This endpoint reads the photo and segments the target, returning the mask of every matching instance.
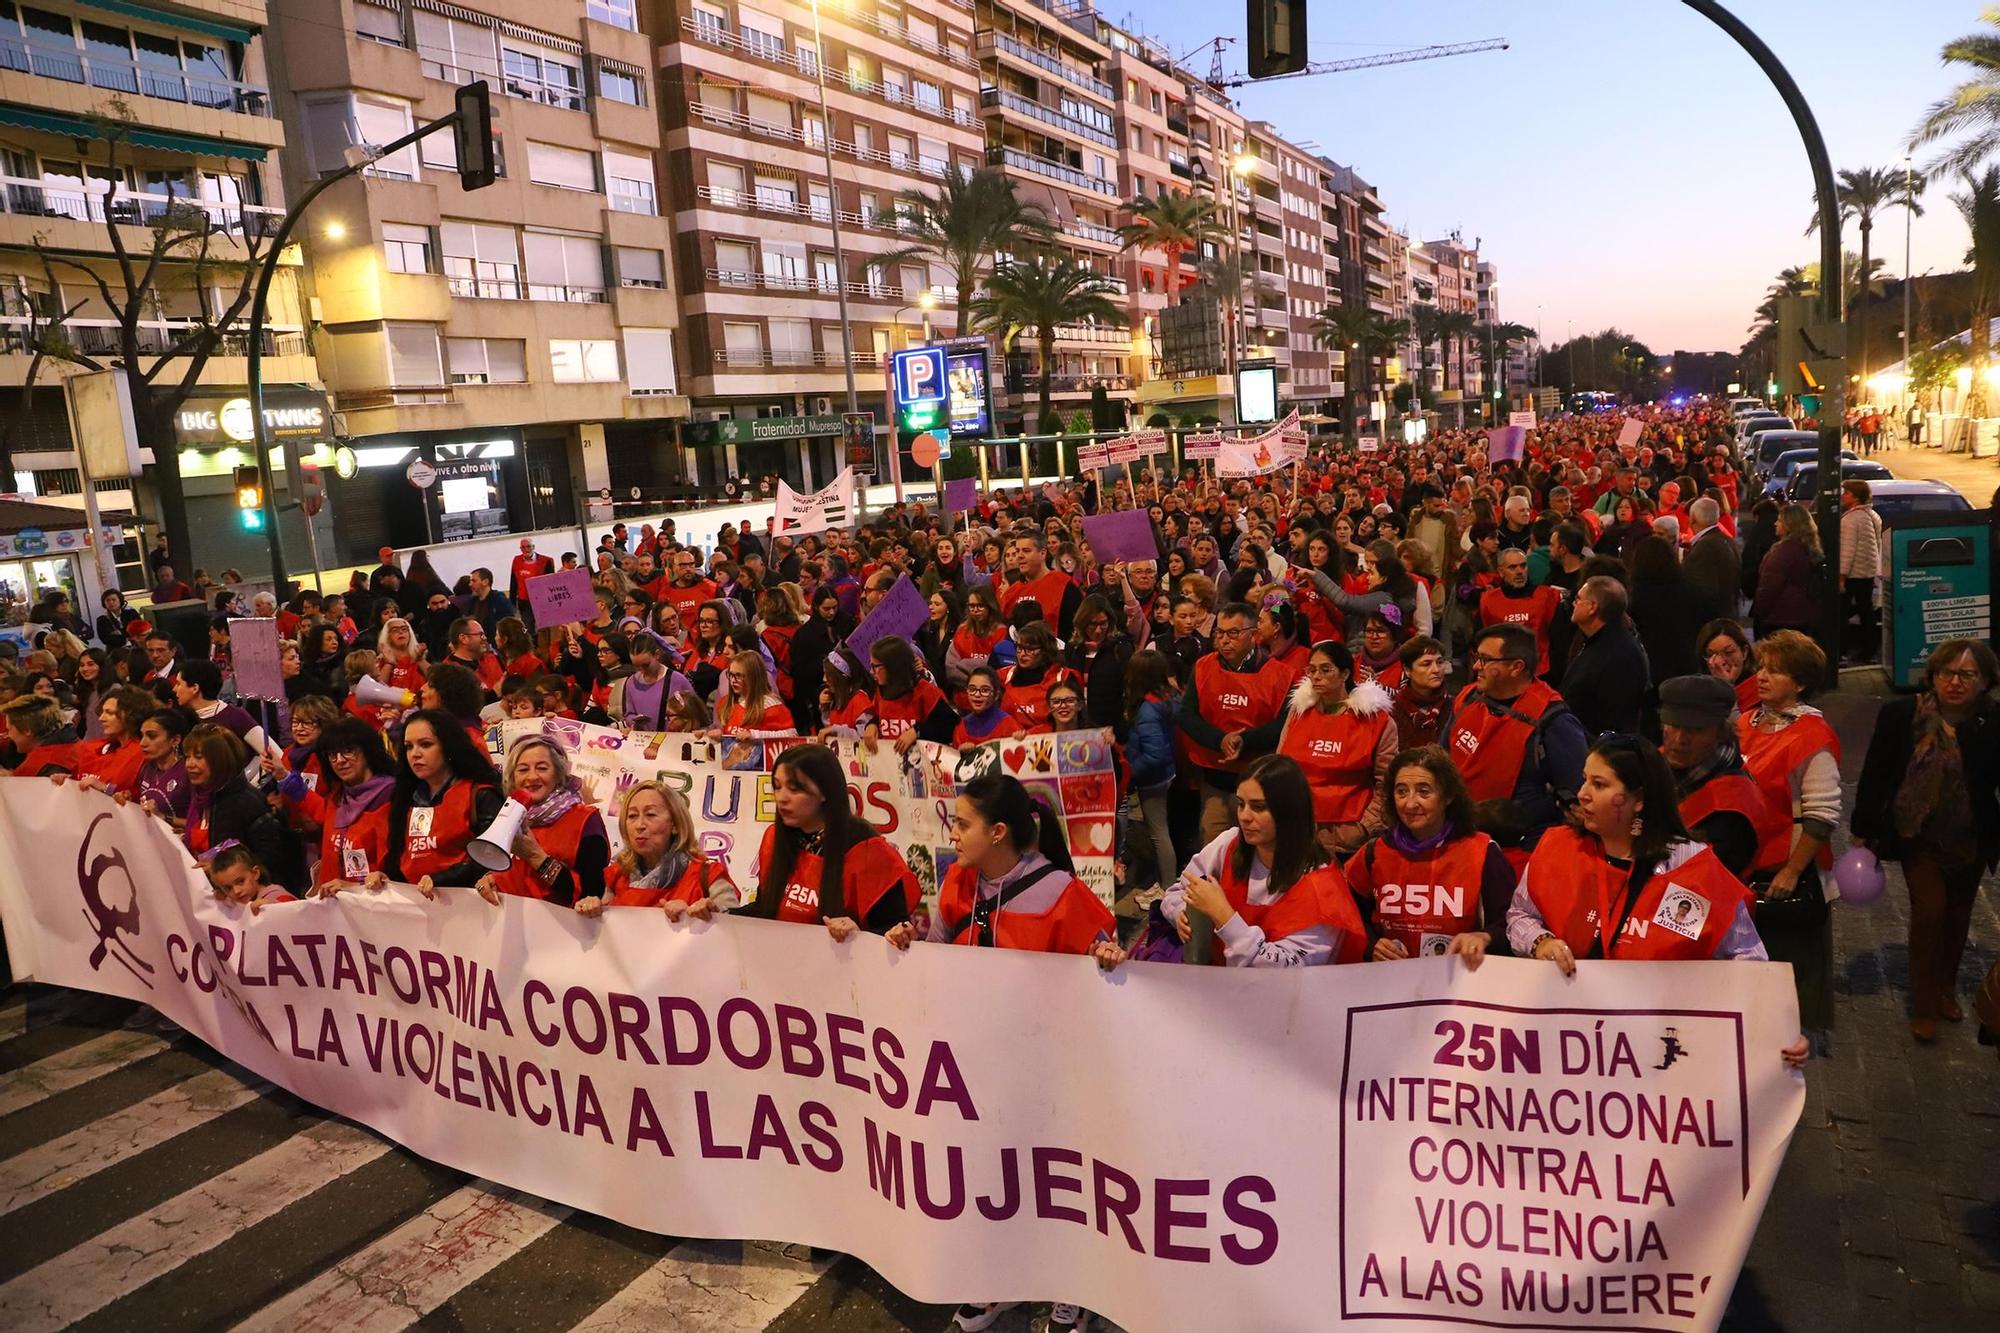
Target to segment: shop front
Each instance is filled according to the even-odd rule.
[[[96,541],[115,545],[124,539],[120,525],[108,522],[93,536],[81,510],[0,498],[0,637],[11,638],[25,646],[30,642],[27,621],[36,606],[54,591],[66,594],[79,615],[91,620],[96,615],[103,590],[93,550]]]
[[[261,528],[247,525],[233,487],[235,469],[254,464],[255,420],[248,394],[227,391],[191,396],[175,415],[175,430],[193,550],[180,574],[191,579],[198,568],[217,578],[230,567],[248,574],[269,568],[267,539]],[[264,418],[280,532],[289,567],[295,572],[310,566],[307,519],[294,503],[287,460],[331,460],[333,448],[332,421],[324,392],[301,385],[268,386],[264,393]],[[324,524],[312,535],[324,548],[332,533]]]

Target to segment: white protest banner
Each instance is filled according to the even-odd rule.
[[[21,778],[0,786],[0,915],[18,976],[141,1000],[254,1073],[448,1166],[657,1233],[783,1241],[850,1252],[920,1302],[1070,1299],[1132,1330],[1324,1328],[1345,1318],[1542,1329],[1715,1330],[1801,1108],[1805,1089],[1778,1057],[1798,1028],[1789,969],[1769,964],[1587,962],[1568,980],[1547,963],[1491,959],[1475,974],[1451,957],[1315,969],[1196,968],[1132,962],[1108,975],[1084,958],[918,944],[902,954],[866,933],[836,945],[824,929],[734,918],[676,925],[654,910],[613,908],[594,921],[548,903],[446,890],[429,903],[404,886],[248,911],[217,900],[169,828],[98,793]]]
[[[776,533],[780,535],[816,532],[845,525],[853,513],[856,486],[854,468],[845,468],[827,487],[801,496],[781,480],[778,484],[775,509]]]
[[[1358,452],[1365,454],[1372,454],[1380,451],[1380,442],[1379,437],[1372,435],[1363,435],[1358,438]]]
[[[1138,461],[1145,451],[1142,441],[1137,436],[1123,436],[1109,441],[1107,447],[1107,459],[1109,465],[1128,465]]]
[[[1529,430],[1535,429],[1537,425],[1537,413],[1532,409],[1510,412],[1507,424]]]
[[[1622,451],[1634,449],[1639,444],[1645,424],[1635,417],[1625,419],[1616,441],[1617,447]]]
[[[1292,462],[1280,452],[1280,443],[1273,431],[1249,438],[1224,438],[1216,458],[1216,472],[1219,477],[1228,478],[1262,476],[1282,469]]]
[[[1182,453],[1184,461],[1194,461],[1218,458],[1224,442],[1224,435],[1218,431],[1191,433],[1183,438]]]
[[[1109,732],[1088,730],[1052,735],[1023,736],[959,750],[922,742],[907,760],[884,743],[871,751],[853,739],[834,742],[856,809],[903,851],[928,900],[955,857],[947,827],[957,782],[997,769],[1016,776],[1062,820],[1079,876],[1108,903],[1116,897],[1114,866],[1117,796]],[[776,818],[768,767],[781,751],[802,742],[797,738],[711,744],[679,734],[622,731],[568,719],[548,718],[507,721],[498,729],[503,752],[523,735],[542,734],[564,747],[585,800],[600,809],[615,850],[620,846],[617,824],[624,793],[641,780],[659,780],[683,794],[697,823],[704,852],[728,865],[732,878],[748,895],[763,834]]]
[[[242,617],[229,620],[230,660],[239,696],[274,702],[285,700],[285,694],[278,626],[274,617]]]

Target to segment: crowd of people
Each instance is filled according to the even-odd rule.
[[[218,588],[205,654],[173,640],[110,593],[94,626],[57,598],[41,646],[0,664],[1,769],[97,785],[169,822],[224,895],[258,910],[303,894],[365,893],[387,882],[547,900],[592,916],[636,906],[700,920],[725,911],[882,935],[899,949],[937,942],[1089,954],[1105,969],[1160,961],[1260,967],[1502,954],[1548,960],[1778,958],[1793,965],[1804,1029],[1822,1040],[1833,1024],[1830,850],[1836,828],[1904,865],[1911,896],[1912,1035],[1928,1042],[1961,1013],[1955,986],[1980,877],[2000,859],[1995,655],[1983,641],[1951,640],[1932,653],[1925,690],[1884,709],[1852,812],[1843,811],[1840,740],[1811,700],[1834,666],[1814,638],[1822,557],[1809,511],[1761,500],[1750,508],[1722,410],[1648,411],[1637,447],[1618,449],[1619,415],[1556,418],[1530,434],[1523,458],[1492,462],[1484,435],[1447,431],[1385,455],[1321,449],[1296,469],[1218,482],[1197,467],[992,492],[964,516],[900,504],[846,529],[797,535],[725,526],[712,550],[683,543],[672,525],[613,528],[590,556],[595,604],[581,623],[534,626],[521,583],[555,566],[526,540],[504,582],[484,568],[449,586],[419,553],[356,576],[346,593],[240,605]],[[950,820],[957,856],[927,904],[900,850],[855,811],[830,740],[953,746],[1089,728],[1112,733],[1121,797],[1116,913],[1075,876],[1061,822],[1007,775],[963,783]],[[486,746],[495,720],[547,716],[710,738],[726,761],[773,770],[775,812],[747,886],[703,854],[690,810],[669,785],[639,782],[611,815],[583,801],[563,747],[531,735],[496,756]],[[236,697],[230,624],[244,612],[280,620],[284,699]],[[1131,507],[1152,518],[1157,559],[1098,562],[1086,534],[1090,515]],[[848,637],[906,576],[928,600],[923,624],[852,652]],[[507,866],[483,868],[468,849],[510,799],[526,808]],[[1870,632],[1874,569],[1842,568],[1862,636]],[[1866,483],[1847,482],[1844,509],[1866,510]]]

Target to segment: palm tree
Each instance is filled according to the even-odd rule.
[[[1972,376],[1964,415],[1975,419],[1985,415],[1985,372],[1990,351],[1990,323],[2000,296],[2000,166],[1989,166],[1981,173],[1962,172],[1965,188],[1951,197],[1970,231],[1971,243],[1965,256],[1973,271],[1972,304],[1970,333]]]
[[[915,259],[934,260],[952,276],[956,292],[956,331],[963,334],[970,325],[976,287],[1000,254],[1010,254],[1020,246],[1048,240],[1057,229],[1039,205],[1019,200],[1014,181],[995,168],[982,167],[970,172],[949,171],[934,194],[911,188],[899,193],[892,215],[895,223],[916,238],[909,244],[870,261],[887,271],[900,262]]]
[[[1373,362],[1376,357],[1389,357],[1410,335],[1409,321],[1379,315],[1360,306],[1328,304],[1314,317],[1309,328],[1309,335],[1318,346],[1350,353],[1350,368],[1354,353],[1359,355],[1360,395],[1363,402],[1371,401],[1374,395]]]
[[[1120,294],[1109,279],[1065,257],[1037,257],[998,264],[986,279],[985,291],[972,302],[971,314],[979,327],[999,331],[1004,349],[1025,332],[1034,335],[1041,358],[1040,410],[1036,419],[1037,427],[1050,413],[1057,327],[1090,321],[1119,327],[1127,323],[1121,305],[1111,298]]]
[[[1910,140],[1911,150],[1963,133],[1969,136],[1925,167],[1926,175],[1967,174],[2000,149],[2000,33],[1977,32],[1957,39],[1943,46],[1940,55],[1945,64],[1966,66],[1974,75],[1928,108]],[[2000,6],[1988,6],[1980,15],[1981,22],[2000,29]]]
[[[1428,394],[1431,386],[1427,383],[1431,361],[1430,348],[1440,341],[1442,334],[1441,323],[1444,313],[1435,305],[1425,302],[1413,303],[1411,324],[1421,355],[1417,383],[1422,392],[1418,395],[1417,405],[1421,407],[1423,394]]]
[[[1465,391],[1464,356],[1466,338],[1477,325],[1475,314],[1459,310],[1441,312],[1438,321],[1438,332],[1445,345],[1446,361],[1457,365],[1459,390],[1462,400]]]
[[[1213,293],[1218,303],[1226,349],[1234,349],[1236,345],[1236,327],[1243,300],[1244,281],[1248,268],[1243,255],[1222,251],[1213,258],[1200,261],[1196,267],[1196,284]],[[1233,364],[1233,352],[1225,357],[1225,364]]]
[[[1471,332],[1475,342],[1483,351],[1482,359],[1489,396],[1496,382],[1502,378],[1508,350],[1515,344],[1534,337],[1536,332],[1531,327],[1511,322],[1479,323]]]
[[[1843,222],[1851,218],[1856,222],[1860,237],[1859,272],[1873,274],[1872,233],[1876,213],[1883,208],[1902,206],[1911,210],[1912,216],[1920,216],[1922,211],[1915,198],[1924,188],[1925,178],[1890,168],[1864,168],[1839,172],[1836,193],[1839,215]],[[1870,357],[1867,334],[1866,305],[1855,306],[1856,323],[1859,327],[1859,371],[1861,382],[1866,384]],[[1817,230],[1819,219],[1816,212],[1807,229],[1808,235]]]
[[[1135,219],[1117,229],[1125,249],[1161,249],[1167,256],[1167,292],[1171,301],[1179,303],[1179,271],[1184,255],[1198,250],[1203,243],[1222,240],[1227,234],[1216,214],[1215,201],[1177,190],[1152,197],[1140,196],[1124,205]]]

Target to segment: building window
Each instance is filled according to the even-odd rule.
[[[725,39],[728,29],[727,11],[717,5],[700,0],[695,0],[693,8],[694,28],[699,39],[713,43],[720,43]]]
[[[591,235],[530,231],[522,237],[530,300],[602,303],[606,298],[601,238]]]
[[[389,272],[409,274],[432,273],[432,238],[429,228],[407,224],[385,223],[383,229],[384,237],[385,265]]]
[[[586,17],[627,31],[637,31],[635,0],[586,0]]]
[[[407,45],[400,0],[360,0],[355,7],[356,30],[359,35],[379,43],[401,47]]]
[[[715,247],[717,282],[730,286],[753,286],[758,265],[755,247],[745,242],[718,241]]]
[[[459,84],[485,79],[498,80],[500,71],[495,34],[491,28],[464,19],[452,18],[424,9],[415,9],[412,14],[415,46],[420,58],[420,70],[425,76]]]
[[[764,361],[762,327],[755,323],[732,322],[723,324],[724,340],[723,363],[729,365],[761,365]]]
[[[507,226],[447,221],[441,222],[439,233],[444,269],[453,296],[481,299],[523,299],[518,248],[515,230]]]
[[[427,388],[440,386],[445,383],[437,325],[428,323],[405,323],[387,322],[384,326],[389,355],[390,381],[393,386]]]
[[[614,252],[619,284],[622,287],[656,289],[665,290],[663,253],[656,249],[619,246]]]
[[[552,378],[558,383],[615,382],[620,379],[616,341],[610,340],[551,340],[549,344]]]
[[[833,255],[826,253],[815,253],[812,258],[815,288],[822,293],[832,293],[838,290],[840,281],[838,265]]]
[[[447,338],[445,344],[451,382],[455,385],[521,383],[526,381],[524,340],[504,339]]]
[[[652,160],[647,156],[606,149],[602,153],[607,191],[613,210],[635,214],[655,215],[657,211]]]
[[[503,87],[509,95],[567,109],[584,110],[581,68],[576,64],[548,52],[502,45]]]
[[[746,6],[738,5],[739,31],[745,48],[753,55],[776,62],[787,63],[789,45],[783,20],[757,11]]]
[[[598,94],[608,100],[635,106],[645,106],[643,81],[637,73],[601,62],[598,66]]]
[[[811,322],[806,320],[773,318],[769,321],[772,365],[810,365],[814,360]]]
[[[576,149],[529,141],[528,150],[530,179],[536,183],[561,188],[594,192],[598,189],[592,154]]]
[[[657,394],[673,394],[677,392],[677,380],[673,348],[673,329],[628,327],[621,331],[624,342],[628,391],[634,395]]]

